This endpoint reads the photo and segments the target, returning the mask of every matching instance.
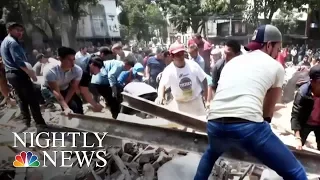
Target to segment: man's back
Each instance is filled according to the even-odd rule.
[[[231,61],[225,65],[221,73],[220,79],[209,115],[209,119],[213,119],[223,117],[236,117],[258,122],[263,122],[262,113],[262,109],[263,101],[267,91],[274,86],[279,86],[279,83],[282,83],[284,74],[284,70],[282,66],[268,55],[259,50],[257,50],[250,53],[236,57]]]

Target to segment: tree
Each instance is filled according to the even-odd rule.
[[[80,19],[82,16],[86,16],[88,14],[87,9],[88,5],[95,5],[100,1],[98,0],[49,0],[50,2],[51,8],[56,12],[58,17],[59,17],[61,34],[62,38],[62,45],[67,46],[69,46],[75,48],[76,44],[76,38],[78,23]]]
[[[167,35],[167,22],[159,8],[156,4],[152,3],[148,5],[147,6],[146,12],[147,22],[148,26],[151,31],[151,35],[162,38],[162,41],[166,41]]]
[[[283,11],[291,11],[296,8],[297,9],[302,10],[303,5],[308,3],[308,1],[317,1],[318,0],[307,0],[307,1],[301,0],[263,0],[265,1],[257,0],[253,0],[252,3],[248,3],[246,9],[246,19],[255,26],[258,26],[260,23],[265,24],[270,24],[275,13],[280,9]],[[259,15],[262,15],[264,18],[261,23],[258,18]]]
[[[117,2],[121,9],[121,13],[119,15],[119,21],[122,26],[122,36],[126,35],[125,36],[130,39],[134,39],[139,41],[142,40],[148,41],[154,36],[165,36],[163,31],[166,29],[166,21],[162,13],[157,5],[153,2],[149,0],[138,0],[134,1],[130,0],[120,0]],[[160,32],[158,34],[155,32]]]
[[[291,11],[281,10],[279,14],[278,14],[274,20],[272,20],[272,24],[279,28],[280,31],[284,34],[297,34],[295,33],[298,26],[297,19],[298,21],[298,17],[293,15],[295,14]]]
[[[156,2],[164,11],[169,17],[170,22],[175,26],[178,31],[185,33],[190,26],[192,28],[193,32],[197,32],[202,30],[209,17],[213,15],[219,14],[227,9],[227,5],[225,1],[215,0],[204,0],[206,1],[198,0],[157,0]]]
[[[33,30],[37,30],[49,43],[51,47],[55,48],[55,47],[59,46],[59,40],[58,40],[60,37],[57,32],[58,28],[57,27],[59,20],[58,22],[58,17],[54,14],[49,4],[49,0],[20,0],[20,11],[23,17],[24,24],[29,25],[31,25]]]

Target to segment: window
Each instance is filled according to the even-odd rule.
[[[242,25],[242,33],[246,33],[246,24],[244,22]]]
[[[240,24],[239,23],[235,23],[235,33],[239,33],[240,28]]]
[[[94,31],[97,33],[103,33],[103,24],[104,18],[100,16],[92,16],[92,20]]]

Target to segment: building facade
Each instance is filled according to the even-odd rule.
[[[79,39],[106,39],[115,40],[120,39],[120,25],[118,20],[116,8],[116,4],[115,0],[101,0],[98,4],[94,6],[90,5],[86,7],[88,14],[87,16],[81,18],[78,24],[77,37]]]

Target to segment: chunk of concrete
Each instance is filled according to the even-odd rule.
[[[148,163],[144,165],[143,168],[143,180],[153,180],[155,175],[155,170],[151,164],[149,163]]]
[[[126,162],[130,162],[133,158],[133,156],[129,154],[125,153],[123,153],[123,155],[121,157],[122,161]]]
[[[283,180],[283,178],[278,175],[275,171],[269,169],[265,169],[262,173],[260,180]]]
[[[6,123],[12,119],[13,119],[14,115],[15,114],[17,110],[15,109],[8,109],[4,115],[0,118],[0,123]]]
[[[176,158],[166,163],[162,166],[159,169],[157,173],[158,179],[159,180],[193,180],[196,173],[197,168],[201,158],[201,156],[197,154],[187,153],[189,154],[183,157]]]

